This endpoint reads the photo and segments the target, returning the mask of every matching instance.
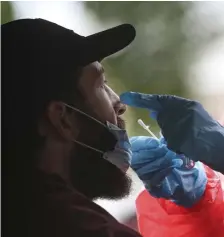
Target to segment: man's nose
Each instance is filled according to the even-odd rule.
[[[121,103],[120,98],[111,88],[109,88],[111,97],[112,98],[112,102],[114,106],[113,105],[116,115],[119,116],[125,113],[125,112],[127,108],[127,106],[125,104]]]
[[[125,112],[127,108],[127,107],[124,103],[123,105],[120,101],[116,104],[118,105],[115,105],[114,109],[115,109],[116,114],[119,116],[125,113]]]

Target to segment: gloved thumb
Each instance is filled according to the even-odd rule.
[[[160,113],[163,109],[177,109],[181,106],[182,107],[186,104],[190,103],[191,104],[196,102],[183,98],[177,96],[169,95],[148,94],[139,93],[135,92],[126,92],[120,95],[121,102],[130,106],[141,108],[150,109],[148,110]]]
[[[121,93],[120,98],[121,102],[130,106],[148,109],[152,111],[159,112],[162,108],[162,107],[159,100],[160,95],[152,94],[146,94],[134,92],[126,92],[122,94]]]

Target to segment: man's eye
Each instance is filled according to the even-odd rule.
[[[106,91],[106,84],[104,82],[101,86],[101,88],[105,89]]]
[[[104,80],[102,83],[101,87],[105,89],[106,89],[107,84],[107,80]]]

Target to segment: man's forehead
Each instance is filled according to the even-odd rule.
[[[101,63],[97,62],[94,62],[84,67],[84,70],[87,71],[95,73],[103,74],[104,73],[104,69]]]
[[[95,71],[99,72],[104,73],[104,69],[101,63],[97,62],[92,62],[94,63],[91,63],[87,65],[83,68],[86,72],[86,70],[91,71],[89,70],[94,71]]]
[[[89,88],[92,90],[95,86],[96,88],[95,83],[99,81],[100,82],[102,81],[104,70],[103,66],[98,62],[93,62],[93,63],[86,65],[88,66],[83,67],[80,80],[79,81],[79,85],[84,88]]]

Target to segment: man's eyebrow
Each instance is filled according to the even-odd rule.
[[[92,68],[94,74],[97,76],[104,74],[105,71],[103,66],[98,64],[99,65],[95,65],[97,66]]]
[[[99,73],[102,74],[105,72],[104,67],[102,65],[99,69]]]

